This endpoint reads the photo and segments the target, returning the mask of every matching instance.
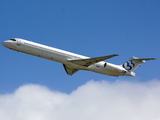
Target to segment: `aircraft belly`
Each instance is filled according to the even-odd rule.
[[[98,73],[107,75],[111,75],[111,72],[103,67],[102,66],[96,67],[95,63],[94,65],[89,66],[87,70],[92,71]]]

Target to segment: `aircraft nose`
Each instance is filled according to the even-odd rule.
[[[3,41],[2,44],[3,46],[7,47],[8,43],[7,41]]]
[[[6,42],[4,41],[3,40],[2,45],[5,46]]]

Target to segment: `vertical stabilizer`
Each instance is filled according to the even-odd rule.
[[[128,71],[132,72],[133,71],[143,63],[145,63],[145,60],[154,60],[157,58],[140,58],[140,59],[136,57],[132,57],[131,59],[123,64],[122,63],[122,67],[126,69]]]

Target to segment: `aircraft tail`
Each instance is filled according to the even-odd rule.
[[[143,63],[145,63],[145,60],[154,60],[157,58],[140,58],[140,59],[136,57],[132,57],[131,59],[123,64],[122,63],[122,67],[126,69],[127,71],[132,72],[133,71]]]

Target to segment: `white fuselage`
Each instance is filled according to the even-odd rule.
[[[13,40],[8,40],[3,42],[2,44],[6,47],[11,49],[14,50],[25,53],[40,57],[54,61],[59,62],[63,64],[71,66],[78,69],[91,71],[95,72],[112,76],[134,76],[133,74],[127,71],[120,65],[116,65],[102,61],[91,65],[87,67],[78,65],[71,62],[69,62],[69,60],[73,60],[88,59],[89,57],[84,56],[76,54],[62,50],[55,48],[40,44],[30,41],[29,41],[22,39],[16,38]],[[104,65],[105,63],[105,67]]]

